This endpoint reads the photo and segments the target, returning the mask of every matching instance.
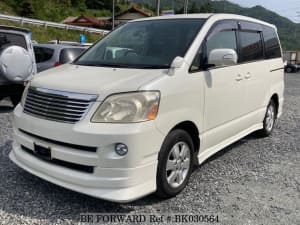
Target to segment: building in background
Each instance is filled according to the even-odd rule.
[[[96,18],[91,16],[83,15],[82,15],[78,17],[69,17],[64,20],[63,23],[70,25],[82,26],[84,27],[99,28],[104,29],[109,27],[110,26],[110,22],[111,17],[100,17]]]
[[[111,29],[112,25],[112,17],[100,17],[96,18],[91,16],[83,15],[82,15],[78,17],[68,17],[63,21],[61,22],[70,25],[74,25],[79,26],[96,28],[107,29]],[[135,5],[131,5],[129,8],[115,15],[115,26],[125,23],[131,20],[149,17],[152,16],[151,13],[149,13],[140,8],[139,8]]]
[[[153,16],[149,13],[140,8],[139,9],[136,5],[132,5],[126,10],[116,14],[115,17],[115,26],[117,26],[121,24],[125,23],[131,20],[150,17]],[[109,20],[112,21],[112,19]]]

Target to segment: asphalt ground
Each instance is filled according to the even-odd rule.
[[[38,178],[20,169],[9,160],[8,155],[12,147],[12,109],[9,102],[3,100],[0,104],[0,224],[14,225],[25,224],[78,224],[81,213],[95,213],[103,215],[109,215],[115,213],[127,215],[147,215],[147,220],[138,224],[152,224],[148,218],[152,215],[163,218],[164,223],[159,223],[158,219],[155,224],[176,224],[176,216],[188,214],[201,219],[201,215],[211,215],[220,222],[197,223],[198,224],[277,225],[300,225],[300,78],[299,74],[285,74],[285,96],[284,113],[277,123],[273,135],[267,138],[259,138],[252,134],[226,148],[212,157],[193,172],[189,183],[185,190],[175,198],[163,200],[151,195],[131,203],[123,204],[113,203],[94,198],[65,189]],[[165,221],[169,214],[172,220]],[[183,219],[182,224],[191,224]]]

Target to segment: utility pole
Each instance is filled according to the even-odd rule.
[[[188,14],[188,4],[189,0],[184,0],[184,14]]]
[[[160,14],[160,0],[156,0],[156,15],[159,16]]]
[[[112,12],[112,30],[114,30],[115,24],[115,0],[111,0],[113,1]]]

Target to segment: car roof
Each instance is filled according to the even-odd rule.
[[[14,31],[21,32],[27,34],[31,33],[31,30],[23,28],[11,26],[6,26],[0,25],[0,30],[10,31]]]
[[[172,15],[160,16],[144,18],[129,21],[129,23],[132,22],[158,20],[164,20],[169,19],[167,20],[174,19],[205,19],[224,20],[228,19],[245,20],[251,22],[257,23],[273,27],[275,28],[276,27],[272,24],[256,19],[249,17],[233,14],[224,14],[220,13],[215,14],[209,13],[197,13],[193,14],[180,14]]]

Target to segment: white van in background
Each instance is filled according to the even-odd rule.
[[[148,18],[129,22],[113,31],[92,47],[70,65],[66,65],[38,74],[26,88],[21,102],[14,112],[14,144],[10,157],[16,164],[33,174],[51,182],[81,193],[112,201],[129,202],[155,192],[162,197],[176,196],[187,184],[194,165],[200,164],[209,157],[223,148],[257,130],[264,136],[271,135],[275,122],[282,112],[284,84],[284,69],[280,44],[275,26],[255,19],[236,15],[222,14],[191,14]],[[123,54],[112,54],[111,49],[116,49]]]

